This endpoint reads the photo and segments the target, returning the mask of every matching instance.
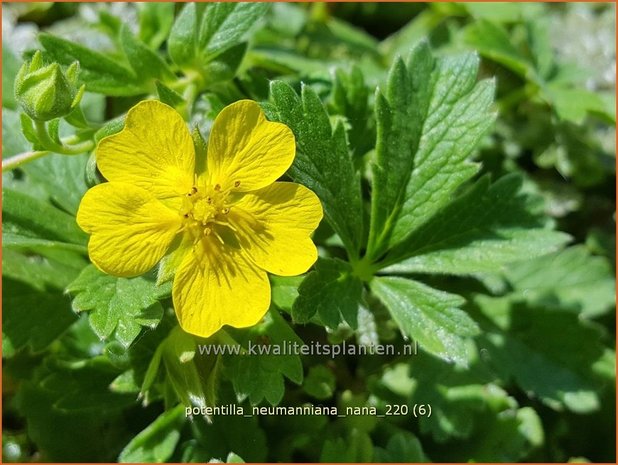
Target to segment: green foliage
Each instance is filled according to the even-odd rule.
[[[615,461],[615,6],[610,4],[468,3],[185,3],[149,2],[136,4],[12,3],[3,6],[3,461],[119,462],[522,462]],[[326,217],[312,237],[320,258],[301,276],[271,276],[271,307],[263,320],[248,328],[224,328],[205,340],[185,333],[178,325],[170,296],[173,267],[161,267],[161,274],[120,279],[100,272],[88,259],[87,237],[74,220],[85,191],[105,180],[96,167],[96,144],[123,129],[128,108],[146,99],[157,99],[175,108],[188,123],[202,164],[212,122],[226,105],[245,98],[259,101],[269,120],[287,124],[295,135],[297,156],[283,179],[302,183],[318,195]],[[337,413],[291,415],[286,408],[336,407]],[[230,406],[244,409],[240,414],[205,411]],[[282,409],[272,414],[256,414],[254,409]]]
[[[294,180],[309,187],[319,196],[323,203],[325,217],[344,243],[350,257],[358,257],[363,231],[363,215],[360,191],[360,180],[354,169],[347,147],[343,123],[339,122],[333,130],[326,111],[317,94],[310,87],[303,85],[300,96],[288,85],[280,81],[274,81],[271,85],[270,93],[272,102],[267,108],[270,117],[289,126],[296,137],[298,152],[291,169],[290,174]],[[334,177],[331,173],[338,173]]]
[[[137,77],[133,71],[126,66],[101,53],[49,34],[40,34],[39,39],[49,58],[62,64],[68,65],[75,61],[79,62],[81,71],[80,76],[81,81],[85,84],[88,91],[102,93],[116,96],[135,95],[143,92]]]
[[[557,253],[520,263],[508,269],[505,274],[506,278],[514,290],[513,296],[521,298],[533,304],[541,304],[547,308],[570,309],[580,312],[583,317],[592,318],[597,317],[610,311],[615,303],[615,280],[608,260],[603,257],[593,256],[582,246],[574,246]]]
[[[600,380],[594,373],[594,364],[600,360],[603,354],[603,348],[599,341],[598,329],[589,324],[581,324],[576,314],[548,309],[537,308],[488,297],[478,297],[477,302],[485,315],[492,320],[495,327],[484,332],[482,346],[486,346],[491,356],[491,363],[500,374],[508,380],[511,376],[525,392],[531,393],[549,405],[558,409],[563,406],[576,412],[585,413],[597,410],[600,406],[597,392]],[[560,327],[560,332],[552,331],[555,327]],[[589,341],[582,345],[580,341]]]
[[[38,247],[60,248],[79,251],[83,250],[86,236],[78,227],[73,216],[50,204],[13,189],[5,188],[3,192],[3,247],[9,248]]]
[[[516,175],[508,175],[491,184],[487,177],[482,178],[466,192],[433,217],[390,253],[387,262],[396,262],[384,270],[393,273],[427,272],[461,275],[504,270],[507,266],[524,258],[533,258],[555,250],[571,239],[566,234],[548,229],[541,212],[542,204],[536,196],[522,192],[520,178]]]
[[[378,277],[371,282],[371,289],[386,306],[394,319],[405,334],[420,343],[424,350],[437,355],[445,359],[462,363],[466,362],[464,337],[474,336],[479,332],[476,323],[464,312],[457,308],[465,302],[461,297],[436,290],[420,283],[408,279],[392,277]]]
[[[336,328],[342,320],[354,328],[357,328],[358,310],[363,288],[362,282],[358,277],[354,276],[352,268],[345,262],[339,260],[319,259],[315,267],[315,271],[310,273],[298,288],[298,296],[292,308],[292,315],[295,322],[300,323],[306,323],[316,314],[321,323],[330,328]]]
[[[88,311],[90,324],[95,333],[102,339],[108,338],[113,332],[118,341],[127,348],[139,334],[142,327],[155,328],[163,314],[163,308],[157,299],[169,294],[169,287],[158,286],[153,282],[140,277],[130,279],[113,277],[105,274],[90,265],[81,272],[77,279],[67,286],[67,292],[73,295],[72,307],[77,312]]]
[[[28,345],[32,350],[37,352],[43,350],[65,331],[75,320],[75,316],[67,308],[68,298],[57,292],[47,292],[43,290],[34,290],[25,283],[11,279],[5,278],[2,283],[4,291],[2,302],[4,308],[17,308],[22,309],[21,313],[10,312],[3,320],[3,351],[6,357]],[[45,325],[40,324],[41,321],[48,321]],[[22,259],[20,255],[22,266],[26,267]],[[9,269],[9,276],[15,272]]]
[[[238,47],[245,35],[268,9],[268,5],[263,3],[216,3],[204,5],[190,3],[185,6],[176,19],[170,33],[168,44],[170,56],[177,65],[184,69],[195,69],[202,73],[207,81],[212,78],[207,74],[213,65],[203,68],[214,60],[236,69],[231,63],[239,63],[239,51]],[[229,51],[235,49],[234,53]]]
[[[373,175],[372,225],[368,253],[371,258],[379,257],[384,249],[400,242],[446,204],[455,190],[478,170],[478,166],[469,163],[467,158],[494,119],[487,111],[493,97],[494,85],[489,81],[476,82],[478,58],[471,54],[434,63],[427,45],[421,45],[414,50],[406,65],[398,60],[390,71],[386,97],[378,95],[376,105],[376,117],[378,124],[378,138],[376,144],[377,159]],[[394,102],[400,108],[392,108],[390,101]]]
[[[239,355],[228,355],[224,360],[224,364],[231,375],[233,386],[239,401],[248,398],[251,404],[256,405],[264,399],[274,406],[282,401],[285,391],[284,376],[299,385],[303,381],[302,362],[297,354],[284,352],[284,344],[302,344],[301,340],[278,313],[272,311],[267,314],[266,321],[239,335],[236,340],[246,350],[251,352]],[[281,350],[280,354],[267,352],[275,348]]]
[[[167,461],[172,455],[180,438],[180,428],[185,421],[183,405],[179,405],[174,408],[166,411],[162,414],[151,424],[145,429],[134,437],[131,441],[122,451],[118,459],[119,463],[161,463]]]

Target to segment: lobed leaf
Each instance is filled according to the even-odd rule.
[[[544,218],[540,215],[538,198],[521,192],[522,180],[518,174],[506,175],[491,185],[488,177],[483,177],[476,184],[437,214],[389,253],[385,263],[393,263],[381,271],[389,273],[437,273],[462,275],[503,270],[507,264],[540,256],[556,250],[571,239],[567,234],[547,229]]]
[[[89,311],[89,320],[92,328],[100,339],[107,339],[115,330],[116,338],[127,348],[139,334],[142,327],[155,328],[163,315],[163,308],[157,300],[169,294],[169,286],[158,286],[142,277],[132,278],[118,278],[102,273],[92,265],[85,268],[75,281],[67,287],[67,292],[74,294],[72,306],[76,312]]]
[[[591,255],[584,246],[578,245],[559,252],[532,260],[528,260],[517,263],[505,270],[505,276],[514,289],[514,295],[534,304],[542,304],[547,308],[570,309],[580,313],[583,317],[594,318],[607,313],[616,305],[615,280],[610,264],[606,258]]]
[[[493,298],[479,295],[474,300],[484,314],[491,319],[495,326],[484,331],[479,343],[480,347],[486,350],[488,362],[504,380],[514,380],[528,396],[539,399],[554,410],[561,410],[565,407],[576,413],[588,413],[599,409],[599,380],[594,374],[594,364],[600,360],[604,354],[597,328],[579,319],[576,314],[517,303],[509,298]]]
[[[226,51],[241,44],[247,33],[266,12],[269,7],[268,3],[212,3],[203,5],[190,3],[185,6],[176,19],[170,33],[168,40],[168,50],[171,58],[181,68],[198,69],[202,71],[205,78],[209,79],[205,66]],[[232,64],[239,61],[236,56],[222,59],[223,62]]]
[[[475,82],[479,64],[478,56],[471,54],[434,60],[427,45],[422,43],[414,49],[406,63],[398,59],[391,70],[385,97],[379,92],[376,98],[376,115],[378,130],[376,150],[376,163],[373,167],[372,215],[367,256],[374,260],[382,256],[385,251],[401,242],[450,202],[457,188],[477,172],[478,165],[471,163],[468,158],[495,118],[489,111],[494,92],[494,81]]]
[[[302,383],[303,375],[302,363],[299,356],[293,353],[277,354],[260,353],[260,347],[256,347],[257,354],[231,355],[224,358],[224,363],[229,369],[230,376],[237,396],[240,401],[248,397],[252,405],[258,404],[264,399],[273,405],[280,404],[284,394],[284,376],[298,384]],[[243,332],[237,339],[246,349],[250,340],[253,345],[261,346],[265,350],[272,350],[274,345],[283,351],[286,344],[302,344],[302,341],[279,314],[275,311],[270,311],[263,323]]]
[[[316,313],[321,323],[330,328],[335,329],[343,321],[347,322],[352,328],[358,327],[358,312],[363,289],[362,281],[357,277],[353,275],[353,270],[349,264],[340,260],[323,258],[319,258],[315,266],[315,271],[309,273],[298,288],[298,296],[292,308],[292,315],[295,323],[307,323]]]
[[[375,277],[370,284],[371,290],[385,305],[405,336],[410,337],[417,341],[422,349],[447,361],[452,361],[463,365],[467,364],[467,357],[465,340],[479,333],[478,327],[474,320],[463,311],[459,309],[465,301],[462,297],[434,289],[418,282],[402,278],[392,277]]]
[[[323,203],[325,217],[341,239],[351,258],[358,257],[363,235],[363,213],[361,201],[360,178],[355,172],[346,144],[344,127],[340,122],[332,129],[326,110],[314,90],[303,84],[300,98],[290,86],[280,81],[272,81],[271,86],[271,103],[266,109],[272,119],[287,124],[292,130],[296,138],[298,152],[289,173],[294,180],[305,185],[314,191]]]

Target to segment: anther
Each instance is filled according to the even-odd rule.
[[[207,236],[211,234],[212,230],[209,228],[205,228],[203,232],[205,233],[203,234]]]
[[[227,215],[229,213],[230,209],[229,207],[226,207],[221,210],[221,212],[222,214]]]
[[[194,185],[191,190],[193,194],[197,193],[198,191],[198,190]]]
[[[212,199],[209,195],[207,198],[207,200],[206,198],[208,204],[211,204],[212,203]]]
[[[221,186],[218,184],[217,183],[214,187],[214,190],[218,192],[221,190]]]
[[[234,187],[239,187],[241,183],[238,179],[236,182],[235,180]]]
[[[189,218],[189,214],[187,213],[186,212],[183,216],[185,217],[183,218]]]

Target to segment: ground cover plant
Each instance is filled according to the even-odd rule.
[[[232,3],[16,3],[4,5],[2,62],[3,240],[2,253],[3,460],[75,462],[516,462],[615,461],[615,8],[613,4],[471,3],[410,4]]]

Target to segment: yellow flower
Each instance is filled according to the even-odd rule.
[[[208,145],[205,167],[200,169],[191,135],[182,117],[172,108],[157,101],[143,101],[128,112],[124,129],[119,133],[101,140],[97,149],[97,165],[108,182],[94,187],[84,195],[76,219],[82,229],[91,235],[88,246],[91,261],[104,272],[123,277],[143,274],[164,258],[165,268],[175,270],[172,294],[176,313],[182,329],[207,338],[223,326],[246,327],[257,324],[270,306],[270,286],[266,272],[284,276],[298,275],[308,270],[317,258],[317,250],[310,237],[322,218],[322,207],[316,195],[304,186],[287,182],[275,182],[290,167],[295,155],[295,136],[285,124],[267,121],[257,102],[241,100],[224,108],[214,121]]]

